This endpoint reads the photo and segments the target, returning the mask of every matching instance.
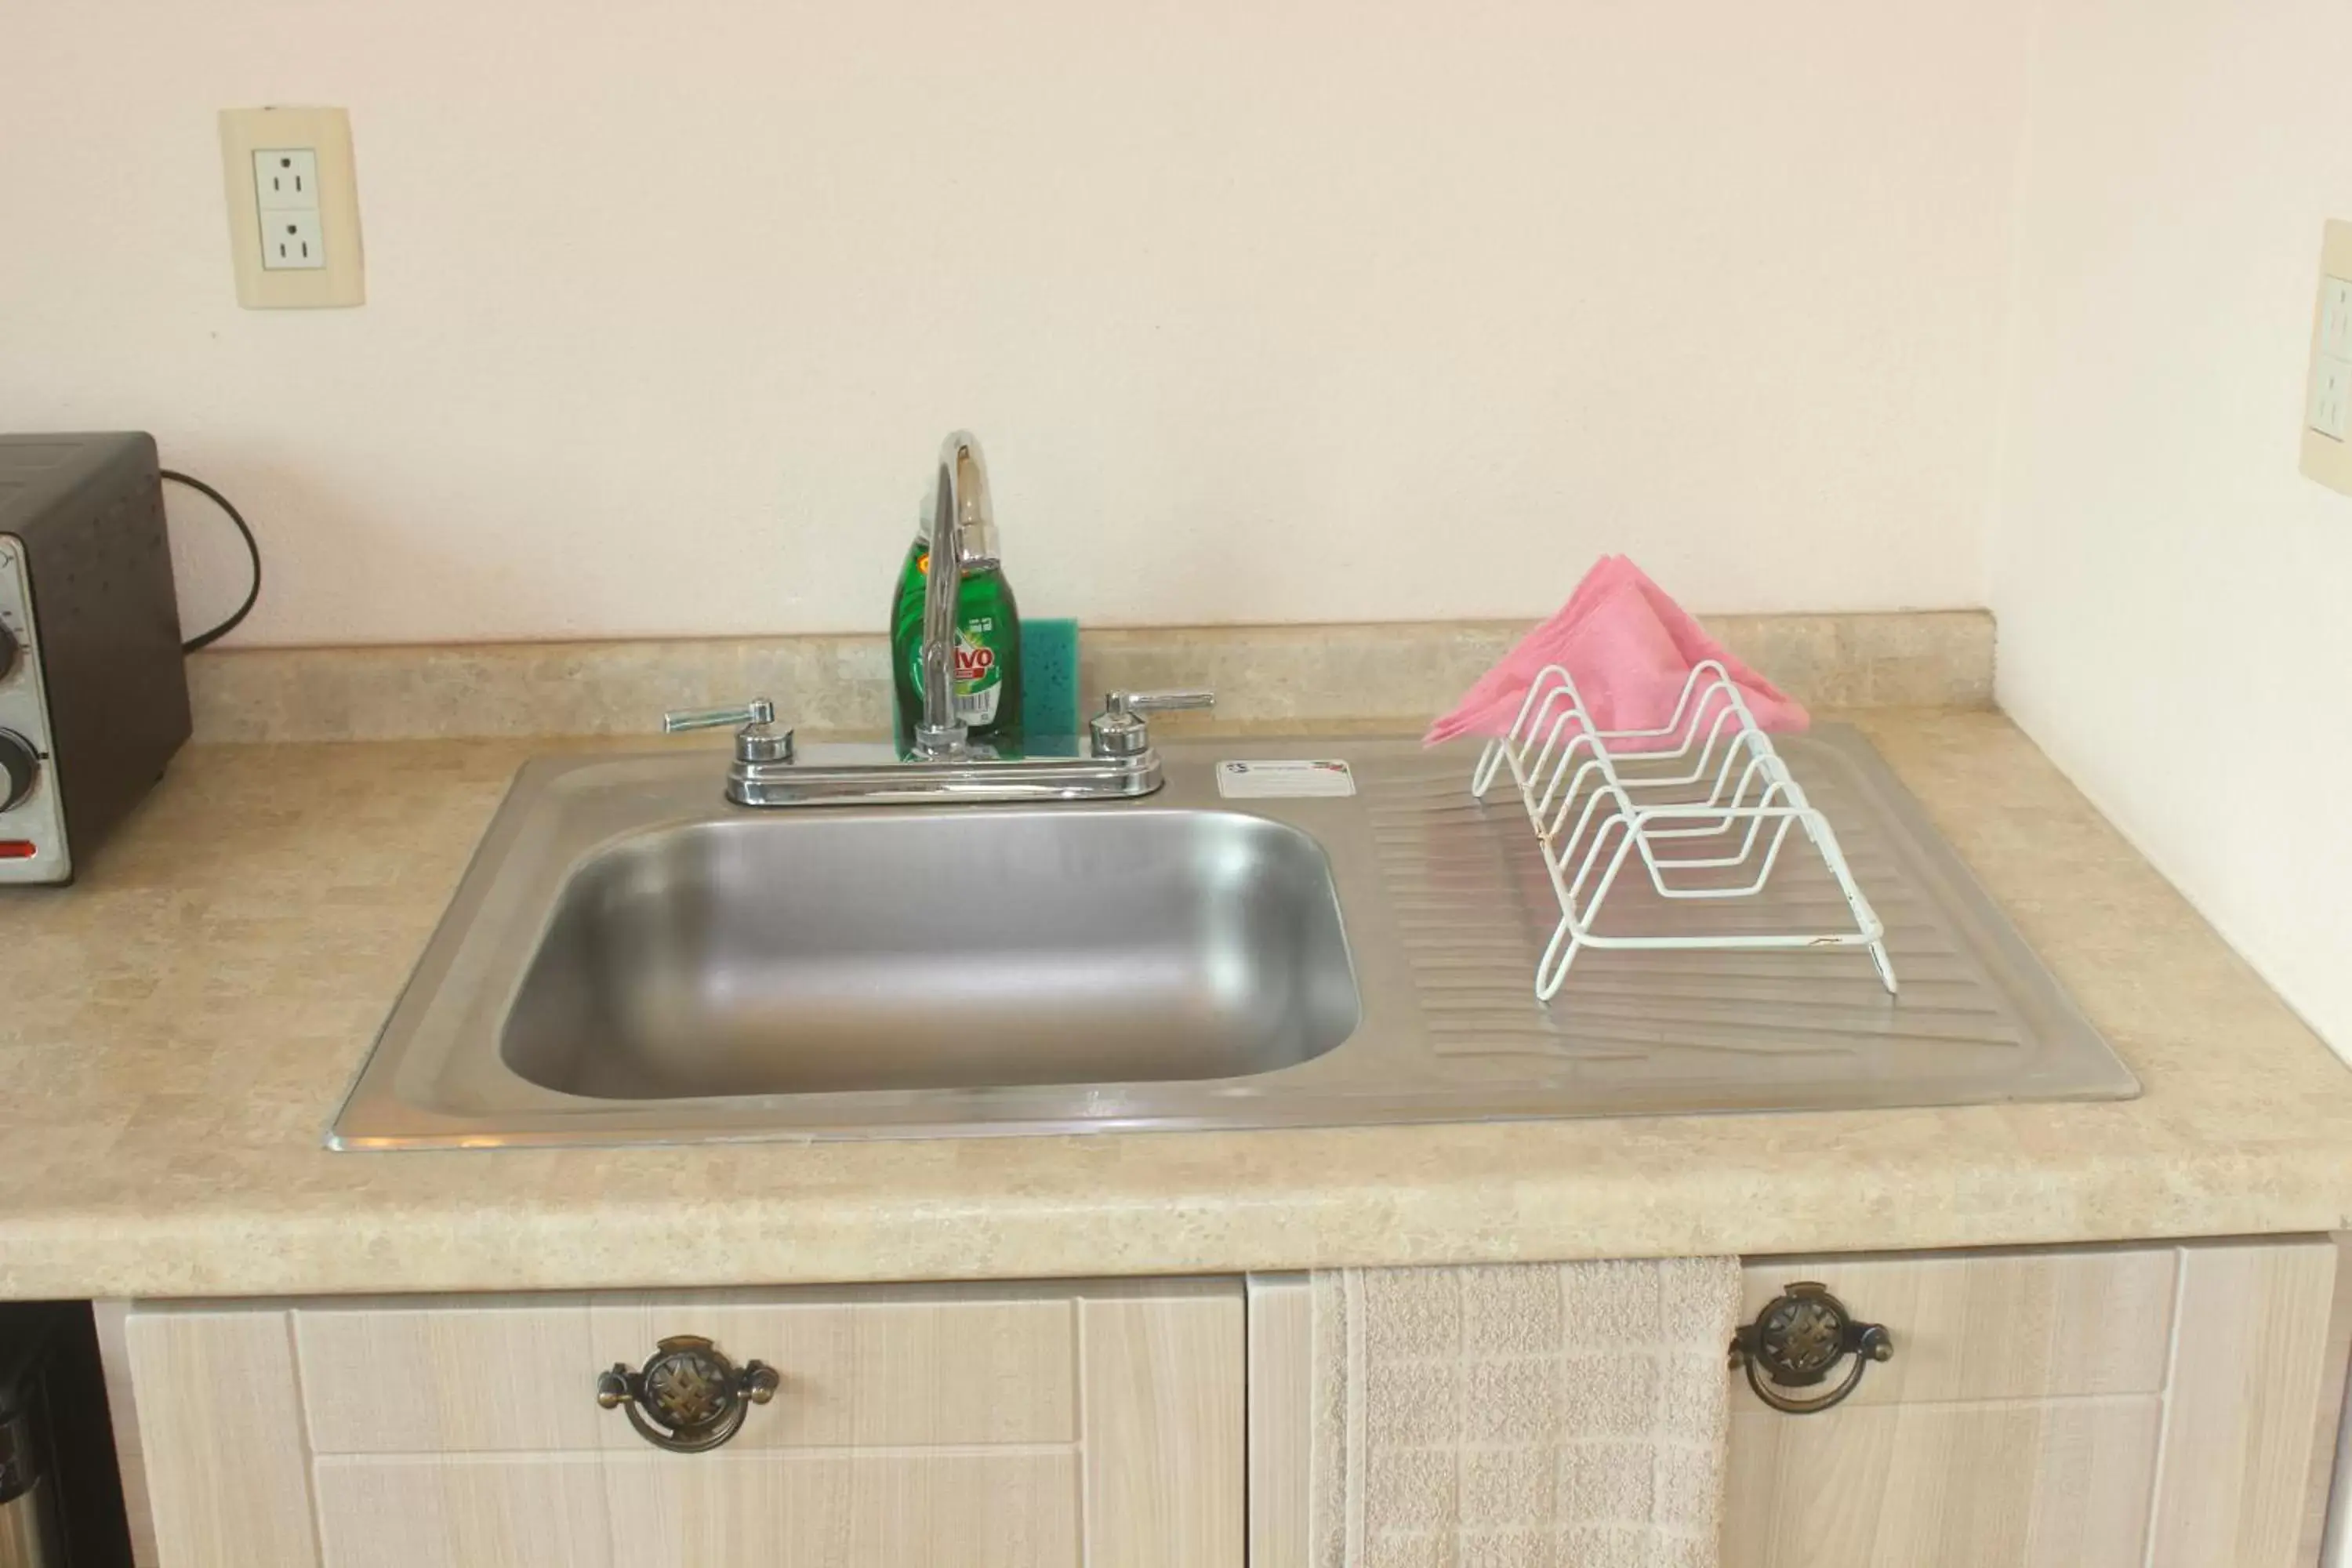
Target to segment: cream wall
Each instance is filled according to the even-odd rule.
[[[2297,476],[2297,444],[2323,219],[2352,216],[2352,8],[2340,0],[2047,0],[2040,40],[2019,226],[2018,309],[1993,562],[2002,704],[2337,1048],[2352,1055],[2352,813],[2342,806],[2352,768],[2352,502]]]
[[[2013,142],[2022,103],[2022,0],[1811,0],[1798,5],[1205,0],[1203,4],[459,0],[79,0],[13,8],[0,102],[0,429],[142,426],[247,503],[268,539],[271,585],[246,640],[287,643],[875,628],[939,437],[968,422],[988,443],[1014,578],[1031,608],[1118,623],[1531,615],[1551,608],[1597,552],[1629,549],[1698,608],[1812,610],[1981,604]],[[213,112],[271,100],[348,105],[356,136],[371,302],[354,312],[249,313],[233,305]],[[178,511],[192,617],[231,597],[239,563],[194,505]]]

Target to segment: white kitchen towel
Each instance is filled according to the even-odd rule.
[[[1310,1527],[1314,1568],[1715,1568],[1718,1562],[1728,1400],[1727,1348],[1738,1317],[1742,1279],[1736,1258],[1318,1272],[1313,1278],[1314,1428]]]

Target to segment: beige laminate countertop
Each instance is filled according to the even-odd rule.
[[[1093,1275],[1637,1255],[1833,1251],[2340,1229],[2352,1213],[2352,1076],[2008,721],[1987,711],[1913,710],[1853,714],[2144,1082],[2137,1101],[1818,1114],[1565,1121],[1338,1130],[546,1151],[328,1153],[320,1138],[516,766],[564,742],[485,741],[191,747],[151,802],[72,890],[0,893],[0,1296],[222,1295]]]

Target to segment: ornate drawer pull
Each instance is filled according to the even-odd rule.
[[[769,1404],[781,1385],[779,1373],[756,1359],[737,1369],[706,1337],[679,1336],[660,1340],[656,1354],[639,1373],[618,1363],[597,1378],[596,1399],[603,1409],[622,1408],[637,1433],[652,1445],[675,1452],[698,1454],[726,1444],[742,1427],[751,1405]]]
[[[1797,1281],[1761,1310],[1753,1324],[1737,1330],[1730,1351],[1731,1364],[1743,1367],[1757,1396],[1770,1407],[1794,1415],[1825,1411],[1845,1399],[1858,1384],[1868,1363],[1890,1360],[1894,1350],[1891,1336],[1884,1326],[1859,1322],[1822,1284]],[[1822,1384],[1840,1360],[1851,1357],[1851,1363],[1841,1383],[1822,1394],[1794,1397],[1782,1390],[1811,1388]]]

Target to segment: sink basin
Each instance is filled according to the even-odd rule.
[[[1200,809],[1070,814],[1054,810],[919,812],[851,818],[817,811],[748,815],[648,831],[596,851],[566,882],[504,1024],[501,1055],[520,1078],[564,1094],[622,1100],[1226,1078],[1289,1068],[1339,1046],[1359,1022],[1358,993],[1326,856],[1304,832],[1264,818]]]
[[[1549,1005],[1535,1000],[1533,977],[1558,906],[1523,809],[1469,797],[1473,748],[1425,752],[1412,739],[1231,740],[1164,745],[1166,787],[1146,799],[1060,804],[748,810],[723,799],[724,750],[539,758],[519,773],[334,1124],[335,1148],[393,1148],[1283,1127],[1517,1117],[1823,1110],[2130,1096],[2137,1085],[1860,735],[1829,725],[1780,745],[1883,919],[1903,990],[1890,997],[1861,951],[1591,951]],[[1217,785],[1224,761],[1338,757],[1350,765],[1355,795],[1225,801]],[[1737,918],[1798,922],[1837,890],[1797,868]]]

